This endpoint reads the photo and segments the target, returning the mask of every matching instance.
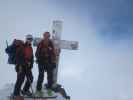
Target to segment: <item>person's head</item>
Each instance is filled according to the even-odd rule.
[[[43,39],[49,39],[50,37],[50,33],[48,32],[44,32],[43,35]]]
[[[28,44],[32,44],[30,43],[34,40],[33,39],[32,35],[28,34],[30,35],[26,35],[26,43]]]

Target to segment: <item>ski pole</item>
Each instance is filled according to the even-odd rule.
[[[6,39],[6,44],[8,48],[8,41]]]

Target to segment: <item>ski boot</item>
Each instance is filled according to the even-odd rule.
[[[22,95],[31,97],[32,96],[34,95],[28,90],[28,91],[21,90],[23,91],[21,91]]]
[[[51,89],[48,89],[47,94],[48,92],[48,96],[53,96],[53,93]]]
[[[36,90],[36,91],[35,95],[41,97],[45,94],[44,93],[42,90]]]

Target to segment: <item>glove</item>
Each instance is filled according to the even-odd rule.
[[[22,66],[18,65],[15,66],[15,71],[18,73],[22,72]]]
[[[30,63],[30,61],[27,65],[28,69],[32,69],[33,67],[33,63]]]
[[[51,64],[52,68],[56,68],[56,63],[53,63]]]

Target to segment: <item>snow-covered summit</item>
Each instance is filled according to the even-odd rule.
[[[0,100],[9,100],[8,96],[10,96],[13,91],[14,85],[15,84],[6,84],[3,89],[0,90]],[[46,99],[49,100],[67,100],[59,93],[52,92],[55,94],[53,95],[57,95],[57,98],[55,99]],[[33,84],[33,89],[35,92],[35,84]],[[33,99],[27,98],[24,100],[31,100]],[[43,90],[46,91],[48,90]]]

